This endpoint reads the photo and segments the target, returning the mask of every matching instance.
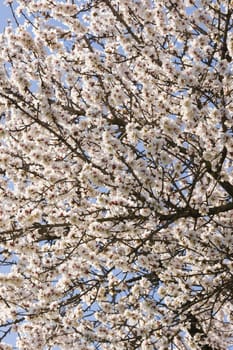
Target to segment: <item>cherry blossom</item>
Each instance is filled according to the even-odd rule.
[[[0,328],[1,350],[12,350],[7,337],[12,333],[16,338],[16,350],[36,349],[125,350],[161,350],[165,349],[226,350],[233,344],[233,305],[232,301],[233,271],[233,178],[232,81],[233,39],[233,9],[231,0],[218,1],[194,0],[185,1],[149,0],[101,0],[85,1],[14,0],[4,2],[12,9],[12,20],[0,35],[0,191],[1,195],[0,212]]]

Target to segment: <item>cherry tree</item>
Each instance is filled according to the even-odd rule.
[[[14,349],[6,340],[12,332],[16,338],[16,348],[20,350],[43,349],[116,350],[168,350],[224,350],[233,344],[233,176],[233,99],[232,61],[233,57],[233,5],[231,0],[85,0],[62,1],[54,0],[7,0],[12,12],[12,21],[0,36],[0,114],[0,196],[0,238],[1,245],[0,266],[0,350]]]

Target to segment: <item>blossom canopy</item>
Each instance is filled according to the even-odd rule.
[[[9,334],[14,333],[18,350],[46,350],[171,350],[227,350],[233,343],[233,214],[233,71],[233,4],[231,0],[184,0],[82,0],[64,1],[52,0],[12,0],[6,2],[12,11],[12,20],[0,35],[0,238],[0,331],[1,349],[10,350],[14,348],[8,341]]]

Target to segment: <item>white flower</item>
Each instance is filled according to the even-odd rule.
[[[161,161],[163,165],[168,165],[170,163],[171,159],[166,151],[161,151],[160,156]]]

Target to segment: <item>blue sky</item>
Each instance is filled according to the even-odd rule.
[[[7,23],[7,19],[10,18],[12,18],[11,11],[9,7],[4,4],[4,0],[0,0],[0,32],[2,32]]]

